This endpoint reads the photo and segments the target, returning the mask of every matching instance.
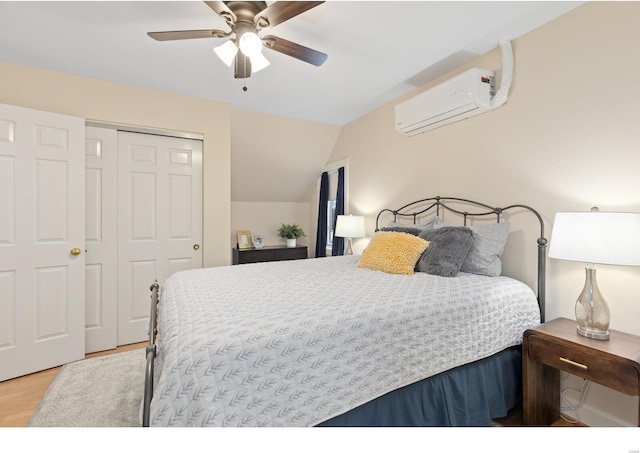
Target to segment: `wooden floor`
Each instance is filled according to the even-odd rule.
[[[61,366],[6,381],[0,382],[0,427],[21,427],[25,426],[45,394],[50,385],[53,381],[62,367]],[[123,346],[110,350],[85,355],[85,358],[89,358],[121,352],[136,349],[143,348],[149,343],[144,342]]]
[[[524,426],[523,423],[522,406],[518,405],[510,411],[506,417],[494,420],[498,423],[506,427],[520,427]],[[551,425],[553,427],[585,427],[586,425],[579,423],[571,423],[566,421],[562,418],[561,418]]]
[[[27,423],[51,384],[62,367],[57,367],[6,381],[0,383],[0,427],[24,427]],[[510,411],[507,417],[495,420],[506,427],[523,426],[522,419],[522,408],[519,406]],[[119,347],[115,349],[86,355],[85,358],[89,358],[137,349],[145,347],[148,343],[144,342]],[[586,426],[581,424],[572,424],[560,419],[551,426]]]

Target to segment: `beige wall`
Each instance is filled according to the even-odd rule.
[[[284,244],[274,233],[282,222],[300,224],[308,236],[300,241],[309,247],[309,257],[314,255],[317,217],[317,183],[342,127],[241,109],[231,108],[231,243],[235,244],[235,234],[238,229],[249,229],[263,234],[267,244],[272,245]]]
[[[550,238],[554,214],[558,211],[585,210],[597,205],[602,210],[640,211],[640,92],[638,85],[640,62],[638,57],[640,2],[598,2],[587,4],[513,42],[515,73],[509,101],[506,105],[493,111],[410,138],[404,137],[394,130],[394,101],[343,127],[330,160],[349,158],[350,174],[350,213],[367,215],[369,233],[373,233],[373,216],[384,207],[396,208],[415,199],[435,195],[467,197],[497,205],[523,203],[538,209],[546,222],[546,237]],[[598,276],[600,289],[609,302],[612,314],[611,327],[640,335],[640,269],[600,265]],[[548,260],[547,318],[574,317],[574,302],[584,283],[583,264]],[[586,405],[580,414],[588,424],[632,424],[636,422],[638,398],[625,396],[593,386]],[[532,282],[534,272],[533,247],[525,262],[515,252],[506,258],[506,273]],[[501,52],[496,50],[455,72],[476,66],[501,71]],[[510,237],[535,241],[535,231],[520,234],[521,225],[514,225]]]
[[[332,151],[341,128],[339,126],[232,108],[231,113],[231,168],[233,177],[231,183],[231,199],[235,202],[307,202],[307,194],[323,170],[324,165]]]
[[[307,245],[309,256],[313,255],[311,236],[309,203],[303,202],[298,203],[286,202],[231,202],[231,244],[235,245],[237,238],[237,230],[250,230],[252,234],[261,234],[264,240],[264,244],[268,246],[285,246],[285,240],[280,238],[276,233],[282,223],[289,224],[298,224],[308,236],[297,240],[298,245]]]
[[[152,90],[0,62],[0,103],[9,104],[71,115],[91,120],[170,130],[200,133],[204,135],[203,178],[204,227],[203,250],[204,266],[229,265],[231,253],[228,244],[230,217],[230,110],[228,104]]]

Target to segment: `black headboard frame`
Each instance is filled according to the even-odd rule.
[[[468,218],[479,218],[494,215],[498,224],[502,214],[506,211],[514,209],[524,209],[534,214],[540,225],[540,235],[537,241],[538,254],[537,285],[537,297],[540,310],[541,322],[545,322],[546,284],[546,248],[548,242],[544,235],[544,222],[541,216],[535,209],[523,204],[516,204],[503,207],[495,207],[476,201],[461,198],[436,196],[415,201],[405,205],[396,210],[384,209],[379,212],[376,218],[376,232],[379,231],[379,224],[381,216],[385,213],[393,214],[393,221],[397,222],[399,218],[411,218],[415,225],[420,216],[431,213],[435,209],[435,215],[439,217],[441,212],[448,211],[463,217],[463,225],[467,225]],[[467,207],[472,208],[472,212],[462,209]],[[455,208],[450,205],[455,204]]]

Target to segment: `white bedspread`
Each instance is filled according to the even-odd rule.
[[[160,345],[156,362],[156,383],[149,420],[152,426],[313,426],[393,390],[454,367],[486,357],[521,342],[524,330],[539,323],[539,312],[534,292],[521,282],[505,277],[487,277],[461,273],[455,278],[437,277],[422,273],[403,276],[357,268],[358,255],[282,262],[250,264],[179,272],[168,278],[161,290],[158,331]]]

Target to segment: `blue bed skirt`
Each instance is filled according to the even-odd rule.
[[[317,426],[335,427],[430,426],[490,426],[492,419],[506,416],[509,410],[514,407],[522,400],[522,373],[521,346],[516,346],[502,351],[489,357],[439,374],[399,389],[324,422]]]

